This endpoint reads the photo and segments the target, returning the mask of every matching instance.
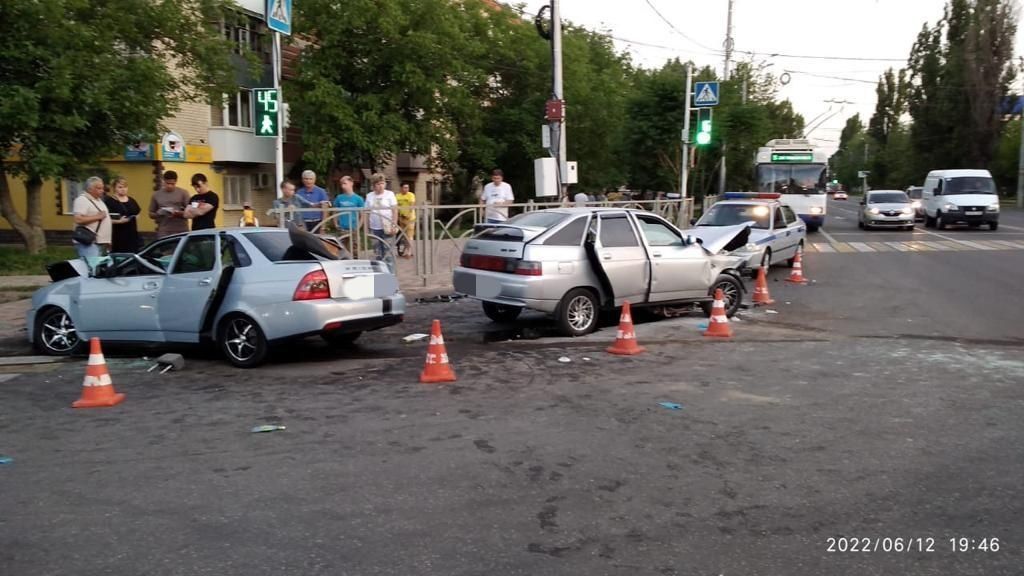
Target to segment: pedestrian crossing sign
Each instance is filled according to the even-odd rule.
[[[291,35],[292,25],[292,0],[266,0],[266,6],[265,17],[267,25],[270,29],[285,35]]]
[[[695,107],[709,107],[719,105],[719,82],[695,82],[694,103]]]

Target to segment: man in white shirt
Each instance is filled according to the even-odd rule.
[[[574,202],[576,207],[585,207],[587,203],[590,199],[587,194],[581,191],[575,194],[574,198]]]
[[[373,189],[365,198],[365,206],[370,209],[369,218],[366,219],[367,233],[372,238],[376,260],[386,262],[393,273],[397,272],[392,243],[397,230],[398,218],[397,199],[394,193],[386,188],[386,178],[381,174],[373,174],[370,179]]]
[[[104,256],[109,249],[112,239],[112,229],[107,207],[103,201],[104,191],[104,183],[101,178],[94,176],[87,179],[84,186],[85,190],[73,201],[73,218],[76,226],[81,226],[88,229],[96,235],[93,242],[89,244],[83,244],[76,241],[72,241],[77,253],[84,260]]]
[[[501,223],[508,219],[508,210],[507,206],[514,203],[514,194],[511,186],[503,181],[503,171],[499,169],[492,170],[492,182],[486,185],[481,194],[481,203],[486,206],[485,213],[485,219],[486,223]]]

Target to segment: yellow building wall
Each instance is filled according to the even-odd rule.
[[[150,162],[122,162],[113,161],[102,163],[112,175],[126,178],[130,196],[138,202],[142,211],[138,220],[139,232],[154,232],[156,225],[148,216],[148,206],[153,194],[155,182],[154,164]],[[70,205],[64,206],[67,202],[62,183],[45,181],[42,188],[42,226],[47,231],[73,230],[73,216],[64,212],[70,212]],[[194,193],[189,183],[193,174],[202,173],[206,175],[211,189],[217,193],[223,203],[223,179],[208,163],[174,162],[163,163],[163,170],[174,170],[179,176],[178,186],[188,191],[190,195]],[[25,188],[24,181],[7,176],[14,205],[21,216],[26,217],[27,194]],[[217,213],[217,226],[225,226],[224,212],[222,207]],[[10,230],[12,228],[7,220],[0,216],[0,229]],[[227,226],[237,226],[238,216],[231,222],[227,222]]]

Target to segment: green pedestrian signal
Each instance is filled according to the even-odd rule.
[[[699,125],[699,129],[696,138],[697,145],[708,145],[711,141],[712,120],[700,120]]]
[[[255,103],[254,110],[255,119],[253,123],[254,135],[258,137],[277,137],[279,133],[279,93],[277,89],[271,88],[252,88]]]

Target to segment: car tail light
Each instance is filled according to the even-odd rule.
[[[330,298],[330,289],[327,274],[322,270],[317,270],[306,274],[299,283],[294,293],[293,298],[294,301],[325,299]]]
[[[504,257],[464,254],[460,258],[460,263],[463,267],[475,269],[503,272],[508,272],[508,262]]]
[[[527,261],[523,260],[518,262],[515,271],[515,273],[519,275],[538,276],[542,275],[542,263],[535,261]]]

